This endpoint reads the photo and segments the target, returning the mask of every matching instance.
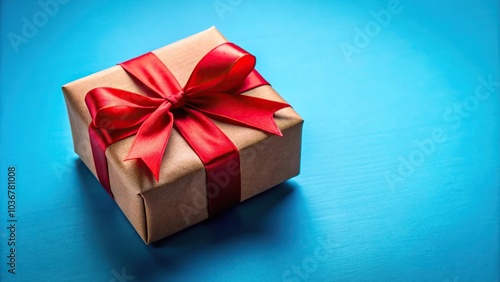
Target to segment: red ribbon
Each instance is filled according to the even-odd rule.
[[[110,187],[107,163],[105,151],[108,146],[122,139],[135,134],[135,139],[126,160],[136,159],[142,161],[158,182],[161,162],[173,126],[179,132],[203,162],[206,172],[209,215],[213,215],[239,202],[241,190],[240,163],[238,150],[232,142],[210,119],[252,128],[276,135],[282,135],[273,118],[274,113],[278,110],[289,106],[288,104],[242,95],[240,93],[268,83],[254,68],[256,60],[254,56],[232,43],[225,43],[216,47],[205,55],[195,67],[186,85],[182,87],[167,67],[151,52],[120,64],[135,81],[144,88],[147,96],[119,89],[106,87],[94,88],[87,93],[85,100],[93,121],[89,127],[89,133],[94,161],[99,180],[109,194],[113,197]],[[221,182],[221,173],[225,176]]]

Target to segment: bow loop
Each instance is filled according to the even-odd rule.
[[[218,45],[203,57],[194,69],[184,89],[188,97],[206,94],[206,92],[226,92],[242,84],[247,76],[251,73],[254,68],[256,61],[255,57],[234,44],[230,43]]]
[[[85,100],[91,116],[93,125],[99,128],[108,130],[130,128],[142,123],[153,112],[154,112],[165,99],[152,98],[144,96],[131,92],[114,88],[103,87],[93,89],[86,95]]]

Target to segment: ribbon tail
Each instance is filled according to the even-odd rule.
[[[203,97],[196,97],[189,100],[188,104],[197,110],[216,120],[222,121],[227,123],[244,126],[267,132],[274,135],[283,136],[275,122],[273,117],[275,112],[283,108],[290,107],[288,104],[259,98],[242,95],[234,95],[223,93],[214,93]]]
[[[160,167],[161,163],[170,135],[173,125],[173,115],[170,111],[171,105],[169,102],[165,102],[160,105],[156,111],[152,113],[150,117],[142,124],[138,131],[131,149],[125,160],[138,159],[144,162],[144,163],[151,172],[156,180],[159,181]]]
[[[210,216],[215,215],[239,203],[241,198],[241,187],[240,162],[238,150],[232,142],[211,120],[201,113],[189,108],[183,108],[176,112],[175,117],[174,125],[177,130],[201,159],[205,167],[207,188],[208,210]]]

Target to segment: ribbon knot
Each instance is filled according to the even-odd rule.
[[[172,110],[175,109],[183,107],[185,104],[186,103],[184,95],[184,90],[183,92],[182,90],[175,94],[172,94],[166,98],[172,105]]]
[[[225,43],[216,47],[206,54],[194,68],[185,86],[181,87],[175,77],[159,58],[151,52],[119,64],[137,83],[142,85],[148,95],[143,95],[119,89],[107,87],[94,88],[87,93],[85,100],[93,121],[88,128],[96,170],[101,183],[112,197],[111,192],[105,151],[108,146],[124,138],[135,135],[135,139],[126,159],[142,161],[158,182],[161,163],[172,129],[175,128],[200,158],[205,167],[207,180],[207,189],[215,190],[211,194],[217,193],[219,201],[209,200],[209,212],[213,214],[239,202],[241,185],[238,149],[229,138],[213,123],[211,119],[264,131],[271,134],[282,135],[273,118],[274,113],[278,110],[289,106],[288,104],[242,95],[240,93],[269,83],[254,69],[255,57],[232,43]],[[230,161],[233,165],[227,181],[219,185],[220,181],[217,176],[227,168]]]

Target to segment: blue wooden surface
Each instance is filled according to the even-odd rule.
[[[232,1],[94,1],[72,0],[44,9],[38,1],[1,0],[0,188],[1,226],[7,225],[7,167],[16,167],[16,275],[7,272],[9,229],[1,227],[0,281],[445,281],[499,281],[499,188],[500,184],[499,73],[499,2],[494,0],[430,1]],[[304,137],[301,175],[219,216],[152,245],[146,247],[118,208],[72,151],[72,140],[61,85],[213,26],[217,26],[225,36],[257,56],[259,70],[305,119]]]

